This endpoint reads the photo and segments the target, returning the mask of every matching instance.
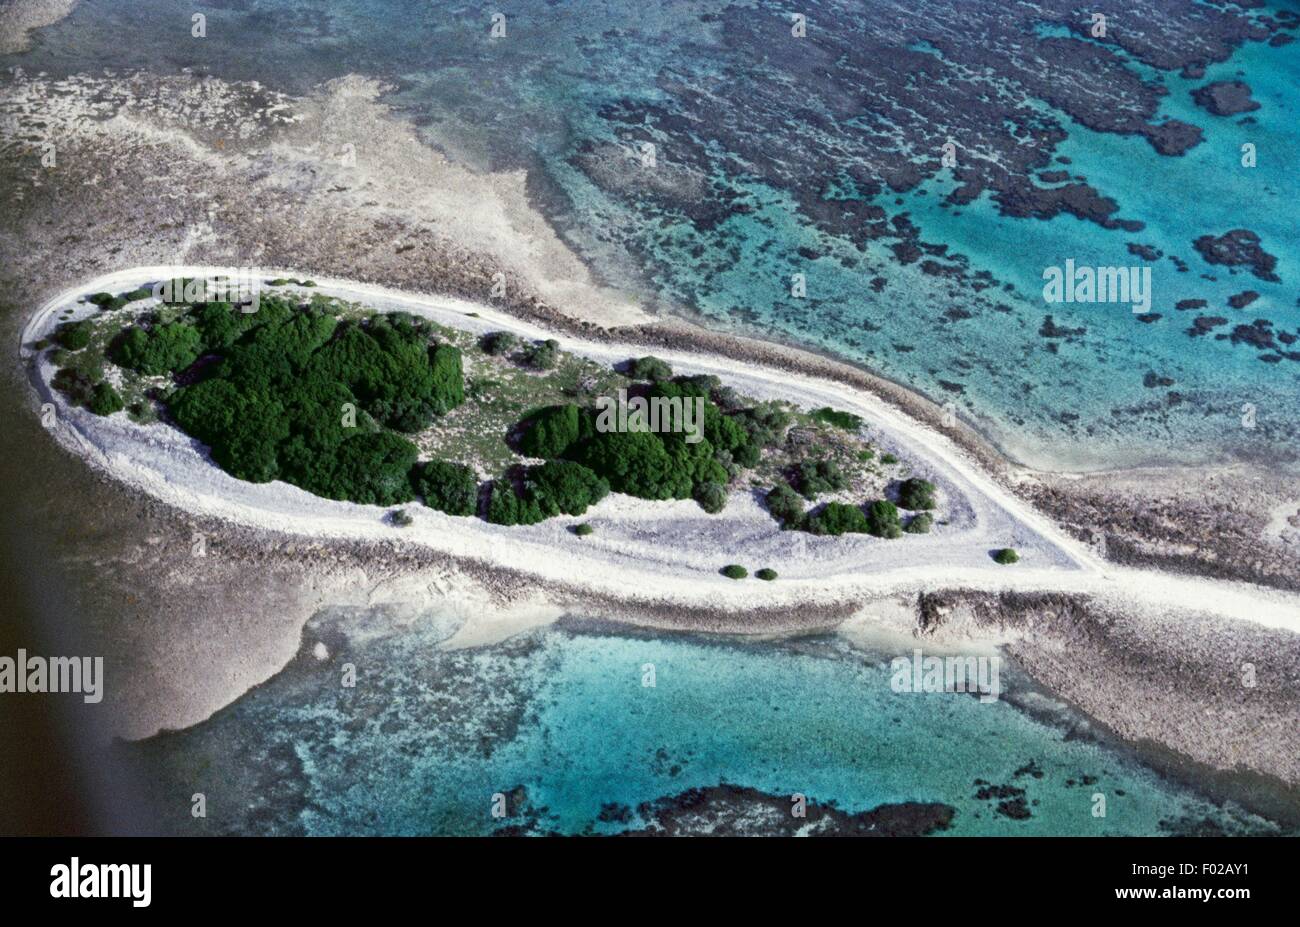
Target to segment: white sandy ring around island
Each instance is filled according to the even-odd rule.
[[[48,384],[56,368],[30,346],[53,331],[67,309],[78,319],[99,312],[81,298],[97,291],[120,292],[169,277],[235,275],[236,267],[136,267],[96,278],[59,293],[32,316],[23,333],[22,355],[33,361],[31,381],[42,403],[53,403],[57,412],[49,429],[57,441],[116,479],[179,509],[255,528],[319,538],[400,541],[425,546],[453,557],[492,563],[536,578],[540,592],[552,584],[586,590],[606,597],[673,608],[748,609],[864,602],[905,591],[958,588],[1091,594],[1119,604],[1186,609],[1300,632],[1300,596],[1245,584],[1112,566],[986,475],[966,453],[946,438],[863,390],[795,372],[700,353],[655,349],[679,373],[711,374],[757,399],[784,399],[808,408],[831,406],[862,416],[874,444],[911,464],[912,472],[936,482],[946,506],[933,533],[886,540],[864,536],[818,537],[779,530],[754,493],[735,492],[720,515],[707,515],[693,501],[653,502],[612,494],[579,519],[560,517],[529,527],[504,527],[411,505],[414,523],[399,529],[384,520],[389,508],[326,500],[282,482],[255,485],[233,478],[216,466],[199,443],[167,424],[135,425],[123,412],[104,418],[72,406]],[[485,305],[317,276],[314,292],[357,302],[379,311],[403,310],[467,332],[506,330],[528,338],[548,338],[552,333]],[[610,364],[644,353],[644,347],[563,338],[563,349]],[[777,582],[732,581],[717,572],[729,563],[777,569]],[[989,551],[1013,546],[1024,559],[1011,567],[993,563]],[[580,538],[567,529],[577,521],[590,521],[596,533]]]

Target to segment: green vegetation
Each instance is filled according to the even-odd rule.
[[[55,338],[62,347],[70,351],[77,351],[83,349],[90,343],[92,334],[92,325],[87,319],[79,322],[66,322],[60,325],[56,331]]]
[[[87,409],[96,415],[105,416],[121,411],[124,407],[124,401],[115,388],[109,382],[102,381],[94,386],[86,403]]]
[[[778,575],[776,571],[770,568],[764,568],[759,569],[755,572],[755,576],[760,579],[766,581],[772,581],[777,579]]]
[[[568,403],[564,405],[547,407],[538,411],[525,420],[524,429],[519,441],[519,451],[530,457],[547,459],[559,457],[578,440],[580,433],[580,414],[577,404]]]
[[[897,457],[891,453],[883,453],[880,458],[881,462],[887,465],[897,464],[899,462]]]
[[[797,468],[796,479],[801,495],[810,501],[820,494],[843,490],[847,485],[847,479],[834,461],[822,459],[801,461]]]
[[[1009,565],[1018,562],[1020,558],[1016,551],[1010,548],[1005,548],[995,551],[992,555],[992,559],[996,562],[1002,565]]]
[[[530,343],[523,350],[521,358],[526,365],[540,371],[547,371],[555,368],[559,359],[559,343],[552,339]]]
[[[124,401],[116,389],[106,381],[93,379],[81,370],[65,367],[57,371],[51,381],[53,387],[65,395],[73,405],[85,407],[94,414],[104,416],[110,415],[124,408]]]
[[[902,534],[899,518],[898,508],[893,503],[887,500],[877,500],[869,504],[866,511],[867,531],[874,536],[886,538],[897,538]]]
[[[584,514],[589,506],[597,503],[608,494],[610,487],[607,481],[583,465],[565,460],[550,460],[542,465],[528,470],[526,484],[530,498],[535,500],[541,511],[548,517],[560,514],[577,515]]]
[[[503,356],[509,354],[518,345],[518,339],[511,333],[502,331],[487,333],[480,340],[480,346],[485,353],[491,356]]]
[[[933,524],[933,516],[928,512],[921,512],[911,518],[903,529],[905,533],[918,534],[929,533]]]
[[[802,499],[787,483],[781,482],[772,487],[767,494],[766,501],[770,513],[781,525],[783,529],[796,529],[803,526],[805,517],[804,504]]]
[[[430,342],[426,327],[399,316],[376,316],[364,322],[341,321],[316,310],[299,311],[283,298],[263,297],[258,313],[240,314],[225,304],[198,304],[184,319],[145,329],[132,326],[116,344],[115,359],[143,372],[161,372],[187,366],[200,352],[213,354],[218,362],[205,366],[206,376],[169,394],[166,407],[182,429],[210,446],[215,461],[233,475],[256,483],[280,479],[327,498],[382,505],[400,504],[415,498],[412,470],[419,453],[415,445],[395,432],[414,432],[464,401],[460,352],[455,346]]]
[[[193,324],[173,322],[146,329],[136,326],[129,327],[111,347],[110,358],[119,365],[153,377],[181,370],[189,366],[198,358],[204,347],[204,339],[199,329]]]
[[[389,513],[388,519],[390,523],[398,527],[406,527],[414,523],[414,518],[406,509],[396,509]]]
[[[809,413],[813,419],[824,422],[849,431],[857,431],[863,424],[861,417],[854,414],[834,409],[830,407],[822,407]]]
[[[933,484],[925,480],[913,477],[901,482],[899,489],[899,503],[903,508],[916,511],[921,510],[930,510],[935,508],[934,492],[935,488]]]
[[[837,536],[846,533],[866,533],[868,529],[868,521],[860,507],[833,501],[828,503],[819,511],[809,516],[806,521],[806,530],[817,535],[830,535]]]
[[[465,465],[438,460],[431,460],[417,466],[412,473],[412,482],[416,493],[422,497],[427,506],[454,516],[468,516],[476,514],[478,502],[478,479],[473,470]]]
[[[575,535],[584,537],[591,535],[594,531],[593,527],[588,523],[583,522],[572,527],[572,531]]]
[[[694,497],[702,509],[709,514],[717,514],[725,507],[728,495],[725,486],[720,482],[709,481],[697,484],[694,489]]]
[[[631,380],[646,381],[658,383],[672,380],[673,374],[670,365],[658,358],[651,356],[645,356],[627,362],[626,374]]]
[[[748,575],[748,572],[746,568],[740,565],[734,564],[723,567],[719,572],[728,578],[735,580],[745,579]]]

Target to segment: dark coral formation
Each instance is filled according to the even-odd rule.
[[[1280,279],[1274,271],[1277,263],[1276,257],[1263,249],[1259,235],[1247,229],[1234,229],[1220,236],[1204,235],[1194,240],[1193,245],[1207,263],[1231,267],[1248,267],[1255,276],[1268,282],[1279,283]]]
[[[884,805],[857,813],[844,812],[833,804],[806,800],[806,816],[794,817],[792,796],[769,794],[754,788],[723,784],[715,787],[698,788],[641,805],[637,811],[647,823],[647,827],[627,833],[645,836],[670,836],[706,833],[719,836],[792,835],[831,836],[923,836],[948,829],[955,813],[952,807],[941,803],[909,802]]]
[[[1233,115],[1260,109],[1260,104],[1251,98],[1251,88],[1241,80],[1212,82],[1191,92],[1196,104],[1216,115],[1222,116]]]

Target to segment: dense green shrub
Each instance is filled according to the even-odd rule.
[[[816,420],[824,422],[849,431],[856,431],[862,426],[862,419],[857,415],[827,407],[822,407],[811,412],[811,416]]]
[[[411,479],[415,492],[423,498],[426,505],[437,510],[456,516],[468,516],[476,514],[478,499],[478,480],[474,470],[461,464],[437,460],[432,460],[419,465],[413,470]]]
[[[534,342],[526,346],[522,353],[522,360],[529,366],[535,369],[544,371],[553,369],[559,361],[559,343],[551,338],[544,341]]]
[[[903,508],[911,510],[929,510],[935,508],[934,492],[935,488],[933,484],[925,480],[913,477],[901,482],[899,489],[899,503]]]
[[[886,538],[898,538],[901,534],[901,529],[898,510],[894,503],[884,499],[874,501],[868,506],[866,511],[867,531],[874,536]]]
[[[503,331],[496,331],[484,335],[480,340],[480,346],[484,352],[492,356],[502,356],[507,354],[515,348],[518,343],[517,337],[511,333]]]
[[[340,324],[322,310],[299,310],[293,302],[274,296],[264,296],[256,313],[241,313],[223,302],[192,306],[188,317],[194,324],[170,323],[191,333],[220,360],[204,370],[205,378],[176,390],[166,399],[169,413],[184,431],[210,446],[215,461],[234,476],[256,482],[281,479],[324,497],[391,506],[414,499],[416,446],[381,426],[403,431],[415,431],[464,400],[460,353],[453,345],[428,343],[426,325],[405,314]],[[149,356],[154,335],[130,328],[120,341],[127,361]],[[449,487],[444,501],[464,511],[464,480],[459,495]]]
[[[885,453],[881,455],[880,459],[883,464],[890,465],[897,464],[899,460],[896,455],[889,453]]]
[[[721,512],[727,501],[727,490],[721,483],[709,481],[696,485],[693,496],[703,510],[710,514],[715,514]]]
[[[767,493],[766,502],[769,511],[776,520],[786,529],[794,529],[803,525],[805,514],[803,499],[787,484],[782,482],[777,484]]]
[[[568,450],[565,456],[586,466],[607,480],[611,490],[649,499],[686,498],[690,496],[694,482],[692,471],[683,466],[681,460],[670,454],[660,436],[650,432],[598,432]],[[702,441],[695,445],[679,444],[685,447],[699,447],[707,443]]]
[[[88,301],[104,311],[115,311],[125,306],[128,302],[133,301],[130,294],[123,296],[118,296],[105,292],[100,292],[87,297]],[[153,294],[151,290],[145,290],[145,296],[135,297],[142,298]]]
[[[76,368],[64,367],[56,371],[51,381],[53,388],[65,395],[73,405],[85,405],[89,400],[92,394],[94,383],[90,378]]]
[[[759,569],[755,572],[755,576],[760,579],[766,581],[772,581],[777,579],[778,575],[776,571],[770,568],[764,568]]]
[[[90,342],[93,328],[87,320],[74,322],[66,322],[60,325],[55,334],[55,338],[61,346],[70,351],[77,351],[86,347]]]
[[[801,461],[796,469],[796,479],[800,494],[810,501],[820,494],[839,491],[845,488],[849,482],[833,460],[819,459]]]
[[[932,527],[933,521],[933,516],[928,512],[921,512],[910,519],[903,530],[907,533],[918,534],[929,533]]]
[[[1020,558],[1016,551],[1010,548],[1002,548],[992,554],[994,561],[1002,565],[1009,565],[1018,562]]]
[[[117,364],[147,375],[156,376],[181,370],[190,366],[203,351],[203,337],[196,326],[180,322],[172,322],[155,326],[147,330],[138,326],[127,328],[111,347],[111,359]]]
[[[733,580],[739,580],[747,577],[748,573],[747,569],[740,565],[732,564],[724,567],[720,570],[721,574]]]
[[[507,526],[536,524],[548,517],[535,500],[519,494],[508,480],[496,480],[491,485],[487,516],[489,522]]]
[[[625,373],[630,379],[643,381],[658,382],[668,381],[672,379],[673,373],[670,365],[661,359],[651,356],[646,356],[628,361]]]
[[[398,527],[407,527],[414,523],[414,517],[405,509],[397,509],[392,511],[388,515],[388,519],[390,523]]]
[[[836,536],[846,533],[865,533],[868,529],[868,521],[862,510],[857,506],[836,502],[829,502],[819,511],[809,516],[806,521],[807,530],[818,535],[832,535]]]
[[[758,447],[776,447],[783,443],[786,430],[792,422],[792,416],[788,411],[775,402],[766,402],[738,413],[737,418],[749,434],[752,444]]]
[[[593,527],[588,523],[585,522],[574,526],[571,529],[575,535],[584,537],[591,535],[594,531]]]
[[[535,412],[525,420],[519,442],[519,450],[527,456],[546,459],[559,458],[580,436],[580,410],[574,403],[547,407]]]
[[[540,466],[528,469],[525,485],[528,495],[548,517],[559,514],[578,515],[584,514],[589,506],[598,502],[609,493],[609,483],[586,466],[568,460],[551,460]]]
[[[115,388],[109,382],[101,381],[94,386],[85,406],[95,415],[106,416],[122,410],[125,402]]]

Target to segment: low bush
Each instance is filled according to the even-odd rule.
[[[625,373],[630,379],[658,383],[669,381],[673,376],[672,367],[666,362],[653,356],[645,356],[640,358],[632,359],[627,363]]]
[[[593,527],[588,523],[583,522],[572,527],[572,531],[575,535],[584,537],[591,535],[594,531]]]
[[[545,371],[553,369],[559,361],[559,343],[551,338],[544,341],[535,342],[527,346],[522,353],[522,359],[527,365],[537,370]]]
[[[518,493],[508,480],[500,479],[492,482],[487,512],[487,519],[490,523],[508,526],[536,524],[546,519],[546,515],[536,501]]]
[[[901,527],[897,508],[891,501],[881,499],[870,503],[866,512],[867,532],[875,536],[885,538],[898,538],[901,534]]]
[[[525,483],[527,495],[547,517],[560,514],[577,515],[584,514],[589,506],[598,502],[609,493],[609,483],[586,466],[567,460],[551,460],[540,466],[528,469]]]
[[[695,488],[693,496],[703,510],[710,514],[717,514],[725,507],[727,499],[727,489],[720,483],[711,481],[698,484]]]
[[[486,334],[480,340],[480,345],[484,352],[492,356],[502,356],[507,354],[515,348],[518,343],[517,337],[509,332],[498,331]]]
[[[476,514],[478,499],[478,478],[470,467],[460,464],[437,460],[431,460],[417,466],[412,472],[412,483],[416,493],[422,497],[427,506],[454,516],[469,516]]]
[[[923,510],[929,510],[935,508],[934,492],[935,488],[933,484],[925,480],[913,477],[901,482],[899,489],[899,503],[903,508],[916,511]]]
[[[55,338],[62,347],[70,351],[77,351],[86,347],[91,340],[92,328],[88,320],[73,322],[66,322],[60,325],[56,331]]]
[[[767,493],[766,502],[769,512],[781,524],[784,529],[794,529],[799,527],[803,524],[805,517],[804,500],[786,483],[780,481]]]
[[[760,579],[766,581],[772,581],[777,579],[778,575],[776,571],[770,568],[761,568],[755,572],[755,576]]]
[[[94,386],[89,397],[86,402],[87,409],[96,415],[107,416],[122,410],[125,406],[123,399],[115,388],[109,382],[101,381]]]
[[[810,501],[823,493],[835,492],[844,489],[848,482],[834,461],[824,459],[800,461],[796,469],[796,480],[800,494]]]
[[[929,533],[933,523],[933,516],[928,512],[921,512],[911,518],[903,529],[906,533],[917,534]]]
[[[580,411],[577,405],[571,404],[552,406],[533,412],[523,423],[523,430],[518,443],[519,451],[529,457],[548,459],[561,457],[578,439],[580,434]]]
[[[863,421],[860,416],[828,407],[822,407],[811,412],[811,416],[816,420],[850,431],[857,431],[861,426]]]
[[[117,364],[151,376],[161,375],[181,370],[191,365],[199,356],[203,349],[203,338],[198,328],[193,325],[172,321],[147,330],[135,325],[129,328],[114,342],[110,352],[111,358]]]
[[[1009,565],[1018,562],[1020,558],[1016,551],[1010,548],[1005,548],[997,550],[993,553],[992,557],[994,561],[1002,565]]]
[[[728,578],[735,580],[739,580],[747,577],[748,573],[747,569],[740,565],[733,564],[723,567],[719,572]]]
[[[846,533],[866,533],[869,528],[868,520],[861,509],[857,506],[836,502],[829,502],[819,511],[809,516],[806,521],[806,530],[818,535],[828,535],[837,536]]]

